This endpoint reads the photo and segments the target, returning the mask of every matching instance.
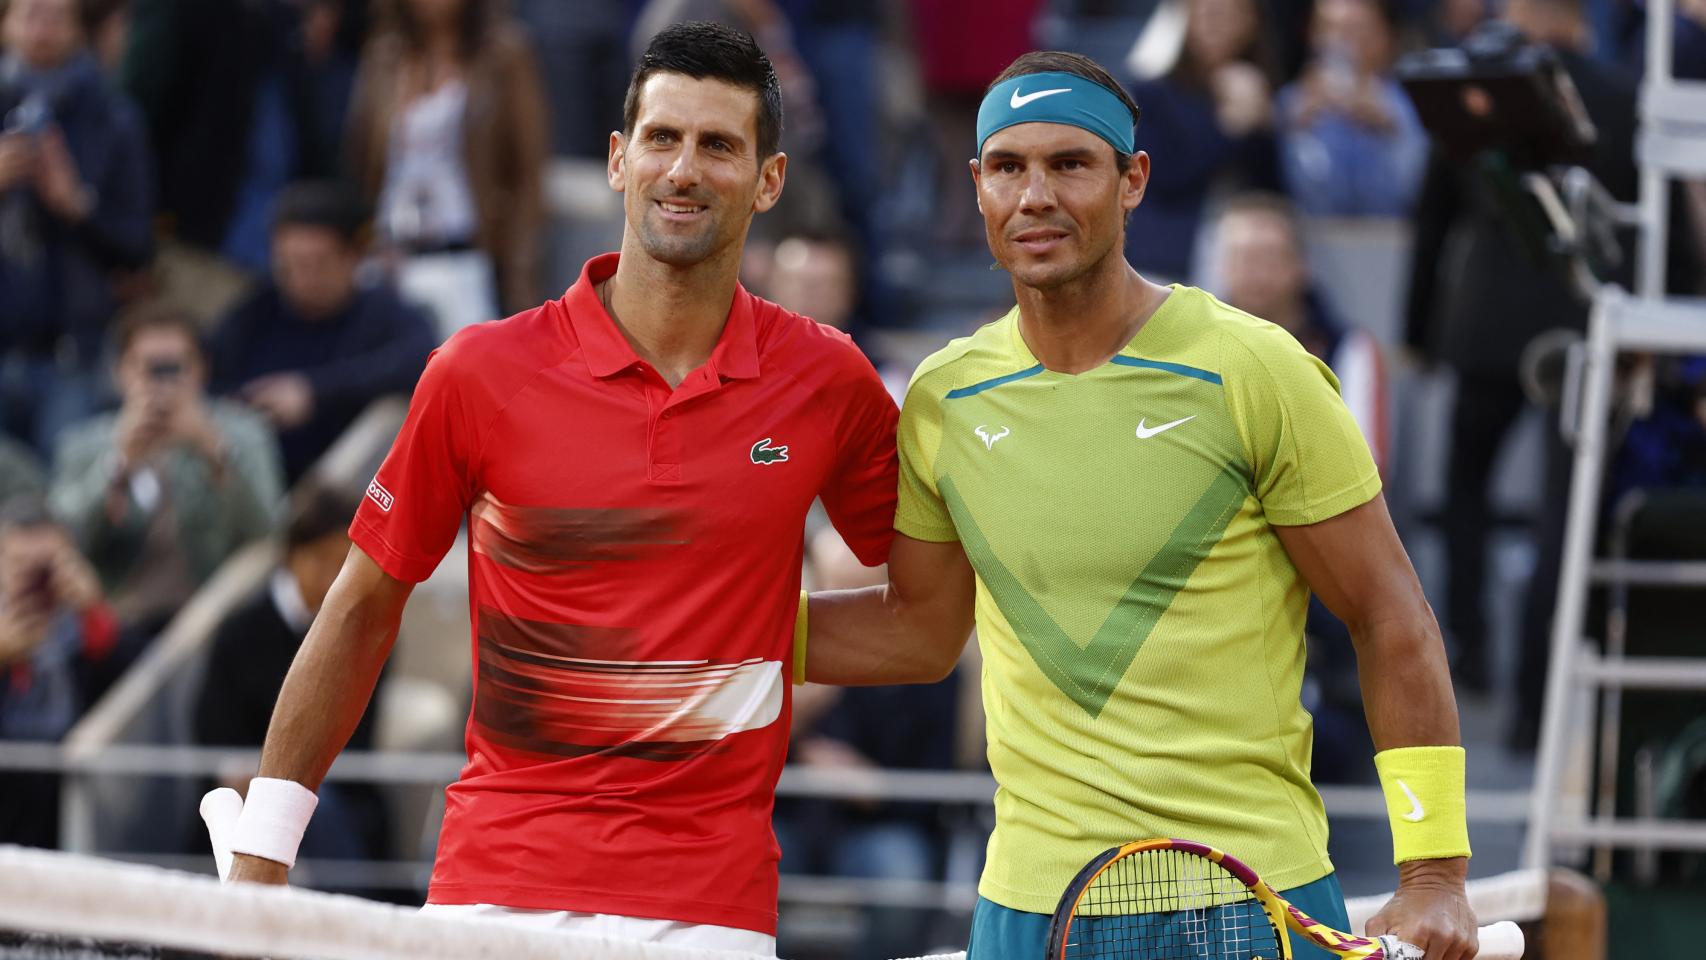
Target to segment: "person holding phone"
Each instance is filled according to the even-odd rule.
[[[99,352],[119,295],[114,279],[143,268],[152,257],[152,164],[142,120],[127,98],[108,80],[88,45],[89,30],[76,0],[0,0],[0,427],[48,456],[59,432],[96,409]]]
[[[57,455],[49,497],[55,512],[71,526],[111,594],[122,621],[150,632],[162,625],[238,546],[269,534],[278,517],[283,494],[282,465],[274,436],[261,416],[235,403],[205,397],[206,369],[194,321],[178,310],[152,305],[131,312],[121,324],[115,379],[123,402],[118,411],[91,419],[68,432]]]
[[[67,530],[52,517],[40,497],[23,494],[0,505],[0,740],[58,741],[68,731],[124,658],[118,654],[120,631],[88,562],[79,554]],[[0,842],[51,847],[57,845],[57,779],[51,774],[0,771]]]

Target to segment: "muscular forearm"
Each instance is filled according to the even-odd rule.
[[[891,586],[814,593],[810,598],[807,678],[809,682],[838,685],[872,685],[937,682],[949,675],[971,630],[970,609],[958,616],[907,601]]]
[[[1366,924],[1369,934],[1394,933],[1438,960],[1468,960],[1474,946],[1474,919],[1462,890],[1468,847],[1462,824],[1462,754],[1451,748],[1461,744],[1456,709],[1440,631],[1387,512],[1382,496],[1315,525],[1274,528],[1293,562],[1330,609],[1348,625],[1355,646],[1366,714],[1375,745],[1388,762],[1377,758],[1394,833],[1394,859],[1400,863],[1400,887],[1393,900]],[[1394,783],[1410,799],[1411,811],[1394,810]],[[1412,778],[1409,785],[1387,773],[1401,768]]]
[[[1460,744],[1459,722],[1443,644],[1430,610],[1425,605],[1402,619],[1353,628],[1367,719],[1377,750],[1419,746],[1454,746]],[[1475,924],[1462,897],[1467,873],[1467,856],[1407,860],[1399,865],[1399,894],[1370,928],[1378,932],[1397,932],[1416,943],[1458,944],[1467,939]]]
[[[1384,620],[1350,625],[1357,651],[1359,676],[1369,728],[1377,750],[1408,746],[1460,745],[1460,736],[1457,710],[1442,639],[1430,609],[1423,603],[1418,608]]]
[[[363,591],[360,576],[350,577],[356,559],[352,556],[300,649],[285,680],[269,725],[258,775],[295,781],[316,790],[334,759],[348,741],[367,706],[384,662],[389,654],[408,592],[405,585]]]

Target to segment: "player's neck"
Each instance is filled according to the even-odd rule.
[[[1126,264],[1122,257],[1114,256],[1104,265],[1060,286],[1044,289],[1015,284],[1020,331],[1029,350],[1047,369],[1076,375],[1100,366],[1126,346],[1170,293],[1170,289],[1147,281]]]
[[[640,249],[629,250],[626,243],[615,274],[601,286],[600,294],[613,320],[640,358],[652,366],[673,387],[679,385],[687,376],[707,362],[721,336],[737,287],[739,259],[718,255],[688,267],[675,267],[655,261]]]

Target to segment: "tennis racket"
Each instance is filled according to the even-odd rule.
[[[1422,960],[1423,951],[1392,936],[1361,937],[1326,927],[1285,900],[1250,868],[1233,857],[1204,844],[1179,839],[1151,839],[1106,850],[1083,868],[1064,892],[1050,926],[1049,960],[1292,960],[1290,935],[1299,936],[1344,960]],[[1524,946],[1523,935],[1515,923],[1503,922],[1480,928],[1478,960],[1521,960]]]

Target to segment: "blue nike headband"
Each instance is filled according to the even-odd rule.
[[[980,158],[989,136],[1007,127],[1030,122],[1058,123],[1080,127],[1102,138],[1121,154],[1134,153],[1134,122],[1131,112],[1119,96],[1099,84],[1074,74],[1063,72],[1044,72],[1012,78],[993,87],[983,99],[977,118],[977,153]]]

